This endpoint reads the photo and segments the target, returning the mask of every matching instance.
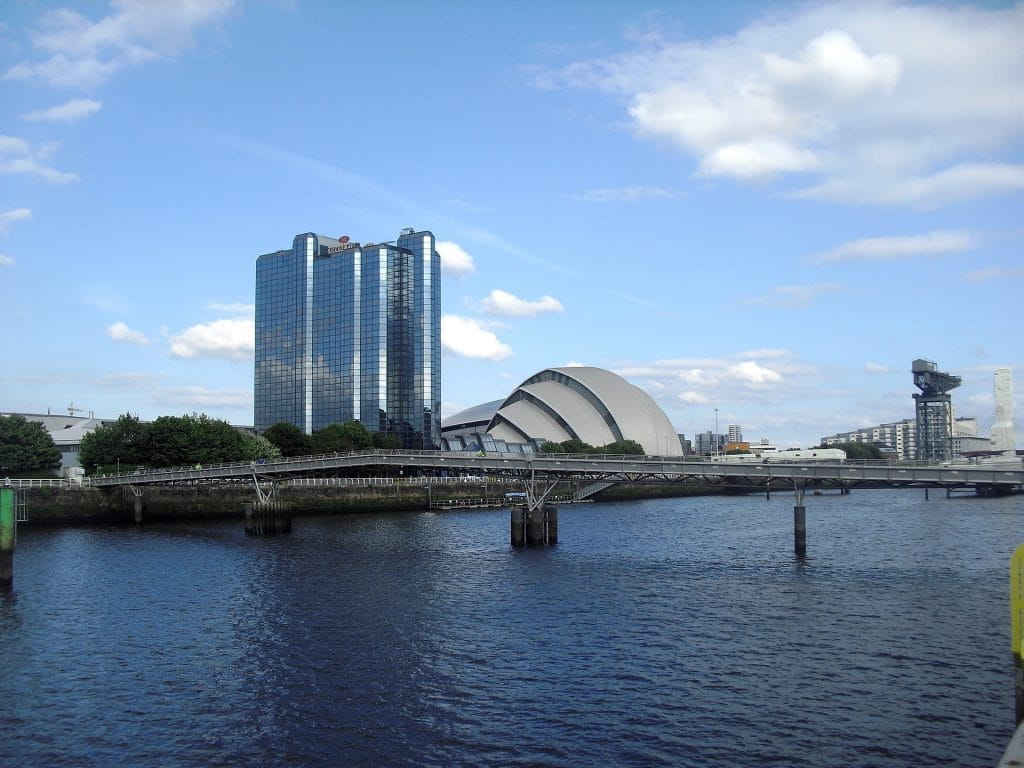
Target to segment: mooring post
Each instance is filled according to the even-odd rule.
[[[794,518],[794,551],[797,556],[802,557],[806,555],[806,510],[804,504],[804,495],[805,487],[794,480],[795,495]]]
[[[925,499],[928,500],[929,500],[929,488],[926,484],[925,489]]]
[[[11,488],[0,488],[0,586],[9,586],[13,584],[13,563],[16,535],[15,490]]]

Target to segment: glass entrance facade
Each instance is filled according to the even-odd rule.
[[[432,232],[407,230],[394,242],[366,245],[309,233],[295,236],[292,249],[259,256],[256,265],[255,425],[260,431],[279,421],[291,422],[307,433],[331,424],[359,420],[369,431],[397,435],[404,448],[431,449],[440,447],[440,262]]]

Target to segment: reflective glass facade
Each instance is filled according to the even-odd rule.
[[[259,256],[256,267],[255,425],[260,431],[279,421],[291,422],[308,433],[332,423],[358,420],[370,431],[397,435],[405,448],[430,449],[440,446],[440,263],[432,233],[404,230],[396,243],[361,245],[309,233],[296,236],[292,249]]]

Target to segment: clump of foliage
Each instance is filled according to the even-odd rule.
[[[389,449],[401,448],[401,441],[397,435],[371,432],[361,423],[355,420],[342,423],[334,423],[314,431],[312,435],[305,435],[300,428],[288,422],[278,422],[267,429],[260,435],[278,448],[281,455],[287,457],[363,450],[372,448]]]
[[[884,458],[878,446],[868,443],[848,442],[844,443],[829,445],[822,444],[818,447],[823,449],[830,448],[837,448],[846,452],[846,456],[848,460],[875,460]]]
[[[546,453],[608,454],[613,455],[644,455],[644,450],[638,442],[631,440],[616,441],[597,448],[576,438],[558,443],[548,441],[542,444],[540,451]]]
[[[139,466],[153,467],[186,466],[252,460],[259,458],[275,458],[280,455],[269,442],[239,430],[222,420],[211,418],[202,413],[179,417],[163,416],[148,424],[141,423],[137,417],[125,414],[115,422],[100,427],[83,438],[79,458],[81,464],[87,471],[99,467],[105,472],[119,466],[122,471],[131,470]]]
[[[278,422],[262,432],[261,436],[265,438],[279,449],[282,456],[288,457],[308,455],[314,452],[310,437],[303,433],[301,429],[295,425],[287,422]]]
[[[44,473],[51,473],[61,466],[61,455],[46,429],[38,422],[29,421],[20,415],[0,417],[0,474],[5,476]]]

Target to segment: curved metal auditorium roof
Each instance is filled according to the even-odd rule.
[[[677,434],[661,408],[644,392],[610,371],[592,367],[547,368],[527,379],[499,406],[487,425],[487,431],[495,437],[512,442],[524,442],[532,437],[560,442],[575,438],[596,447],[620,440],[635,440],[650,455],[680,455],[682,451]]]
[[[474,406],[442,419],[442,429],[453,430],[476,426],[483,429],[503,402],[502,400],[496,400]]]

